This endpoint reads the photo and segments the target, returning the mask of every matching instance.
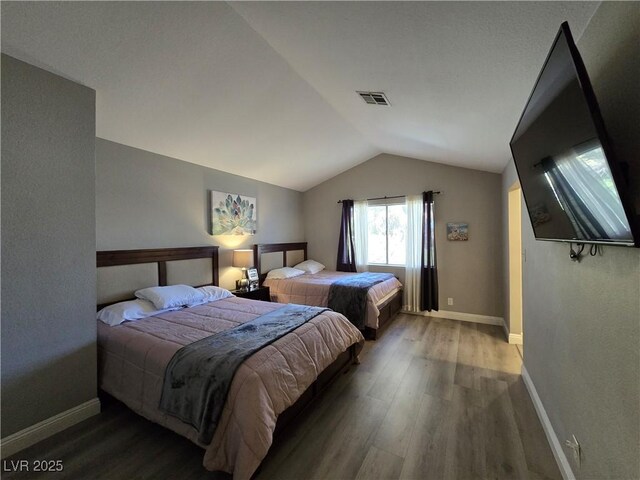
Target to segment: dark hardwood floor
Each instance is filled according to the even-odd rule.
[[[262,479],[473,479],[479,478],[556,479],[562,478],[520,375],[521,358],[515,346],[506,344],[501,328],[434,318],[400,315],[377,342],[367,342],[361,357],[361,364],[353,367],[333,384],[272,447],[255,478]],[[5,479],[179,479],[230,479],[229,475],[207,471],[201,466],[203,451],[185,439],[134,414],[117,401],[105,403],[102,413],[7,459],[34,459],[62,460],[65,470],[55,473],[2,472]]]

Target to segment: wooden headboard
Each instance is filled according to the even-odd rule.
[[[218,286],[219,280],[219,271],[218,246],[204,246],[202,247],[171,248],[101,251],[97,251],[97,268],[108,267],[126,266],[147,264],[150,269],[157,273],[156,286],[165,286],[169,284],[167,262],[177,262],[185,260],[211,259],[211,281],[206,283],[197,282],[194,286],[213,285]],[[133,290],[128,298],[121,298],[107,301],[98,305],[99,309],[119,301],[134,299]],[[123,291],[122,296],[128,295]],[[180,272],[183,277],[184,272]]]
[[[254,266],[258,271],[261,284],[265,278],[268,272],[267,271],[263,272],[263,260],[262,255],[267,254],[282,253],[282,261],[280,267],[288,266],[288,253],[290,258],[292,258],[290,252],[302,252],[303,256],[303,260],[307,260],[307,242],[298,242],[296,243],[285,243],[263,244],[254,244]]]

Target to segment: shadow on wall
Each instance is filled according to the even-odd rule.
[[[30,370],[23,374],[19,371],[14,375],[3,370],[1,399],[2,403],[2,429],[0,435],[3,438],[97,397],[97,383],[91,382],[79,386],[76,379],[96,379],[97,359],[96,346],[92,338],[92,342],[81,348],[54,359],[48,360],[46,364],[36,365],[27,365],[27,360],[21,370]],[[19,359],[13,359],[11,363],[19,363]],[[38,418],[33,416],[34,412],[40,413]],[[3,366],[9,363],[3,358]],[[27,359],[29,352],[24,352]],[[96,321],[94,318],[86,321]]]

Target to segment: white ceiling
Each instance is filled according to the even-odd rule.
[[[97,136],[120,143],[301,191],[303,191],[382,152],[500,173],[510,156],[508,142],[560,23],[567,19],[577,39],[600,4],[596,2],[271,2],[2,2],[2,52],[97,89]],[[368,106],[355,94],[355,90],[383,90],[388,96],[392,107]]]

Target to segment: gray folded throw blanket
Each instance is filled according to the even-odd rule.
[[[210,443],[222,412],[232,380],[238,367],[249,356],[307,322],[328,309],[324,308],[290,304],[231,329],[210,336],[183,347],[176,352],[166,368],[160,406],[161,410],[193,426],[199,433],[198,441],[206,444]]]
[[[374,285],[393,277],[393,274],[381,273],[364,272],[364,273],[355,274],[333,282],[330,286],[328,302],[329,308],[344,315],[358,328],[362,330],[365,326],[367,301],[367,294],[369,289]]]

